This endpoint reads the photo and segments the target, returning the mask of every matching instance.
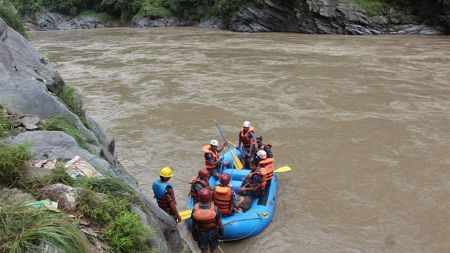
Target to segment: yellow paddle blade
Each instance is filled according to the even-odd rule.
[[[232,142],[228,140],[227,141],[228,143],[235,147],[238,146]]]
[[[237,170],[241,170],[243,167],[243,165],[240,160],[232,150],[230,150],[233,160],[234,166],[235,166]]]
[[[285,166],[281,167],[275,170],[274,172],[278,173],[287,172],[293,170],[288,166]]]
[[[179,212],[179,214],[182,220],[183,220],[187,219],[191,217],[192,210],[188,210],[190,209]]]

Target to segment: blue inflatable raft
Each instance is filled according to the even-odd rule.
[[[230,216],[222,217],[222,222],[224,226],[224,235],[222,240],[229,241],[245,239],[259,234],[269,225],[272,220],[275,211],[278,182],[279,177],[278,173],[274,173],[269,187],[261,198],[262,199],[255,199],[251,205],[251,209],[243,213],[236,213]],[[233,190],[237,192],[241,185],[244,177],[249,174],[250,170],[243,169],[239,170],[228,168],[224,168],[222,173],[228,173],[231,177]],[[224,160],[232,166],[233,160],[230,152],[229,151],[224,154]],[[209,182],[212,188],[219,183],[215,177],[211,176]],[[189,198],[188,203],[188,208],[193,209],[194,204],[192,198]],[[233,148],[233,152],[240,158],[241,154],[240,150]],[[191,219],[189,219],[188,223],[189,229],[191,226]]]

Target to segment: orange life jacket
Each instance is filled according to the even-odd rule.
[[[207,183],[203,183],[205,182],[201,180],[196,176],[195,176],[191,178],[191,189],[190,194],[193,199],[194,203],[198,203],[199,202],[199,198],[198,191],[195,190],[194,185],[197,184],[201,184],[203,189],[204,188],[206,187],[209,188],[211,191],[211,189],[208,182]]]
[[[267,158],[265,159],[260,161],[259,164],[261,167],[260,172],[265,176],[267,180],[271,180],[273,176],[274,166],[274,158]]]
[[[241,131],[240,132],[240,142],[241,142],[243,147],[246,148],[250,148],[251,144],[252,144],[252,140],[248,136],[250,132],[253,132],[254,134],[254,127],[252,126],[250,126],[248,131],[244,134],[243,129],[243,127]]]
[[[219,225],[218,224],[216,220],[216,216],[217,214],[215,208],[214,203],[210,202],[210,208],[208,209],[202,209],[199,207],[199,203],[195,204],[194,208],[193,217],[197,223],[197,225],[199,229],[204,229],[215,228]]]
[[[226,215],[230,214],[234,210],[232,198],[232,191],[231,187],[227,186],[217,185],[214,190],[214,201],[215,205],[217,205],[221,214],[222,215]]]
[[[213,165],[209,164],[208,160],[206,159],[206,155],[207,153],[211,153],[212,155],[212,162],[215,163],[217,162],[219,154],[218,152],[214,150],[215,151],[211,150],[211,149],[210,145],[206,145],[202,147],[202,150],[205,154],[205,166],[207,170],[211,170],[215,168],[216,166],[217,165]]]

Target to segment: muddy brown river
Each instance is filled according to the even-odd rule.
[[[269,227],[259,236],[233,243],[220,244],[224,252],[305,252],[354,253],[363,252],[448,253],[450,245],[450,36],[347,36],[270,33],[251,34],[193,28],[123,29],[34,32],[30,34],[32,43],[48,56],[67,83],[77,88],[83,95],[88,113],[105,127],[116,138],[116,153],[129,171],[135,176],[146,193],[152,196],[151,185],[161,167],[168,165],[174,167],[176,179],[187,181],[197,172],[203,162],[200,148],[214,138],[222,142],[214,124],[216,119],[221,125],[228,139],[236,141],[242,122],[247,119],[256,127],[256,133],[272,144],[277,166],[289,165],[294,170],[282,174],[275,217]],[[172,179],[181,211],[185,209],[189,184]],[[178,226],[190,244],[194,245],[183,223]]]

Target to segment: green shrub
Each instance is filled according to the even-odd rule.
[[[143,17],[154,18],[165,17],[170,16],[171,13],[168,9],[169,6],[166,0],[144,0],[137,16]]]
[[[140,220],[138,214],[131,212],[127,211],[121,213],[117,216],[113,222],[107,226],[104,234],[104,238],[108,243],[112,250],[117,253],[138,252],[148,252],[149,249],[146,243],[146,238],[154,234],[153,230],[147,226],[143,225]]]
[[[79,145],[83,148],[88,150],[89,149],[88,142],[87,138],[79,131],[77,127],[67,115],[59,115],[49,119],[48,122],[44,123],[41,127],[45,130],[54,131],[62,131],[67,134],[73,137]]]
[[[0,107],[0,138],[3,137],[4,137],[9,134],[12,128],[8,121],[6,117],[6,111],[4,110]]]
[[[41,176],[34,178],[31,183],[31,188],[34,189],[40,188],[54,184],[59,183],[61,183],[67,185],[72,186],[75,184],[75,180],[67,174],[67,173],[64,168],[64,164],[59,162],[58,162],[56,167],[51,173]]]
[[[102,197],[98,196],[95,192],[89,189],[83,189],[78,195],[77,199],[78,201],[78,210],[83,217],[89,219],[93,223],[97,225],[103,225],[107,224],[113,220],[118,214],[129,209],[129,203],[127,199],[116,197],[106,194]]]
[[[25,172],[27,165],[31,158],[31,156],[28,150],[28,144],[21,144],[15,145],[4,142],[0,142],[0,184],[7,187],[18,187],[22,186],[25,176]]]
[[[78,92],[72,87],[65,85],[61,91],[58,95],[59,98],[68,106],[71,111],[80,116],[83,115],[82,102],[81,98]]]
[[[85,178],[78,180],[77,181],[77,185],[91,190],[98,193],[110,194],[111,193],[117,194],[118,193],[123,193],[134,194],[134,193],[133,189],[118,178],[110,176],[107,176],[103,178]]]
[[[43,0],[37,0],[33,1],[27,0],[12,0],[12,2],[18,11],[21,15],[29,15],[34,13],[40,11],[43,5]]]
[[[367,11],[368,15],[371,16],[381,15],[384,13],[382,13],[385,8],[385,4],[380,0],[351,0],[363,9]]]
[[[98,8],[98,10],[106,12],[116,17],[120,17],[121,21],[125,21],[129,20],[138,13],[142,5],[142,0],[102,0],[100,4],[97,8]]]
[[[0,17],[13,29],[22,35],[22,36],[27,37],[23,24],[22,24],[19,16],[11,9],[4,6],[0,5]]]
[[[70,222],[66,216],[62,213],[57,213],[43,209],[36,209],[28,207],[12,206],[6,207],[0,209],[0,252],[21,253],[35,252],[42,247],[42,243],[51,247],[62,253],[85,252],[90,252],[89,245],[84,235],[81,234],[76,226]]]

